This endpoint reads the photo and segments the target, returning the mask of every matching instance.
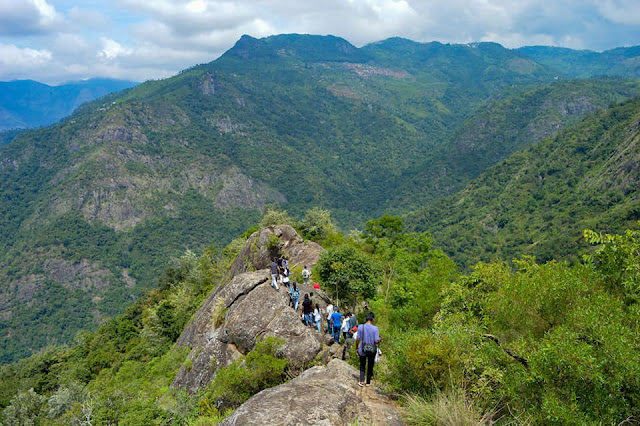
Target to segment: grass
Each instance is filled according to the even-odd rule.
[[[405,405],[402,411],[403,416],[408,425],[425,426],[429,425],[450,426],[476,426],[493,424],[495,412],[482,413],[481,409],[466,394],[462,389],[456,388],[452,388],[446,391],[437,391],[432,398],[428,400],[418,395],[407,395],[405,398]]]

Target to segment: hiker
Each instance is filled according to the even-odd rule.
[[[342,321],[341,328],[342,333],[343,337],[345,339],[345,343],[348,336],[349,330],[349,322],[351,314],[350,312],[347,312]]]
[[[318,305],[316,298],[314,298],[314,294],[315,293],[311,292],[310,291],[309,296],[312,302],[312,306],[314,307]]]
[[[352,330],[355,326],[357,329],[357,319],[355,315],[350,313],[349,322],[349,329]]]
[[[277,284],[276,280],[279,274],[279,270],[276,258],[274,258],[273,257],[271,265],[270,263],[271,282],[271,286],[277,290],[279,292],[279,288]]]
[[[321,309],[321,305],[320,307],[319,305],[315,307],[314,312],[314,319],[317,330],[316,331],[317,333],[321,333],[321,326],[322,320]]]
[[[292,284],[289,290],[289,294],[292,302],[293,302],[293,307],[297,312],[300,293],[300,291],[298,287],[296,282],[292,282]]]
[[[326,315],[327,321],[327,334],[333,335],[332,334],[332,329],[331,316],[333,312],[333,306],[330,302],[330,304],[328,304],[326,308],[326,312],[327,316]]]
[[[306,326],[311,326],[312,324],[312,312],[313,314],[312,306],[312,302],[308,294],[304,294],[304,299],[302,303],[303,311],[303,316],[304,322]]]
[[[357,337],[357,326],[356,326],[349,330],[345,339],[345,344],[342,355],[342,360],[346,360],[346,354],[350,352],[351,347]]]
[[[276,260],[278,268],[278,282],[281,283],[282,283],[283,274],[282,257],[277,257]]]
[[[287,277],[289,274],[289,267],[287,258],[284,255],[282,258],[282,267],[284,274],[285,272]]]
[[[366,386],[370,385],[374,367],[375,359],[377,352],[377,346],[381,340],[379,333],[378,327],[373,325],[372,322],[374,320],[375,316],[373,312],[368,312],[365,316],[365,324],[360,325],[357,330],[357,335],[356,342],[358,353],[360,357],[360,379],[358,383],[359,386]],[[365,366],[366,368],[366,384],[365,381]]]
[[[339,311],[339,307],[335,306],[332,313],[331,318],[333,334],[333,338],[335,343],[340,343],[340,334],[342,322],[342,315]]]
[[[310,278],[312,274],[312,272],[308,269],[306,265],[305,265],[302,271],[303,284],[308,285],[310,284]]]
[[[282,282],[288,289],[290,286],[289,272],[288,269],[284,269],[283,271],[283,275]]]

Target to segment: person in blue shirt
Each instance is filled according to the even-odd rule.
[[[381,340],[379,333],[378,327],[373,325],[372,322],[376,315],[372,312],[368,312],[365,316],[365,324],[359,325],[357,333],[356,343],[360,360],[360,377],[359,386],[366,386],[370,385],[371,379],[373,372],[377,347]],[[365,381],[365,366],[366,368],[366,384]]]
[[[335,305],[333,314],[331,315],[332,329],[333,338],[335,343],[340,343],[340,335],[342,319],[342,315],[339,311],[338,307]]]
[[[294,310],[296,310],[297,312],[300,293],[300,291],[298,287],[296,282],[293,282],[291,288],[290,286],[289,294],[291,298],[291,300],[294,306]]]

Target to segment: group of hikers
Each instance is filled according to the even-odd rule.
[[[370,383],[378,350],[377,346],[380,342],[379,329],[372,323],[375,318],[374,312],[367,312],[365,316],[365,323],[359,326],[355,316],[350,311],[343,315],[338,307],[329,303],[324,309],[314,297],[314,292],[304,294],[301,305],[302,311],[302,320],[305,326],[315,328],[317,333],[322,333],[323,318],[327,321],[326,333],[331,335],[335,344],[340,344],[342,336],[345,345],[342,356],[343,361],[351,346],[355,342],[360,361],[360,375],[359,386],[368,386]],[[289,277],[290,273],[287,257],[274,257],[270,265],[271,285],[275,290],[279,292],[279,283],[287,287],[291,306],[297,311],[299,307],[300,289],[295,281],[290,281]],[[312,272],[305,265],[302,272],[303,283],[310,286]],[[320,289],[319,283],[313,283],[313,289]]]

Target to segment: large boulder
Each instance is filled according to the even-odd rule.
[[[264,269],[270,256],[269,247],[278,246],[281,254],[288,255],[293,265],[302,260],[308,261],[308,266],[314,265],[323,248],[314,243],[305,243],[291,226],[283,225],[261,229],[250,237],[224,280],[209,296],[194,318],[185,329],[177,341],[178,346],[188,345],[192,349],[188,357],[190,361],[180,368],[171,386],[184,388],[193,393],[209,384],[218,368],[228,365],[254,348],[258,338],[273,336],[284,340],[279,355],[287,358],[294,367],[302,367],[312,361],[321,350],[323,343],[322,336],[310,328],[304,326],[300,320],[300,312],[290,307],[286,287],[281,286],[278,292],[270,286],[269,269]],[[326,295],[319,292],[316,299],[328,302]],[[309,251],[306,255],[305,248]]]
[[[298,266],[306,266],[311,267],[316,264],[323,250],[321,246],[313,242],[305,241],[290,225],[279,225],[263,228],[251,235],[243,248],[230,268],[231,276],[250,271],[264,269],[268,267],[273,257],[277,255],[283,255],[287,257],[291,268]]]
[[[358,371],[343,361],[334,359],[325,366],[318,366],[308,369],[292,380],[276,387],[264,390],[255,395],[238,408],[232,415],[223,420],[221,426],[262,425],[300,425],[329,426],[361,424],[372,425],[387,425],[391,426],[404,424],[394,404],[371,387],[362,388],[357,385]]]

